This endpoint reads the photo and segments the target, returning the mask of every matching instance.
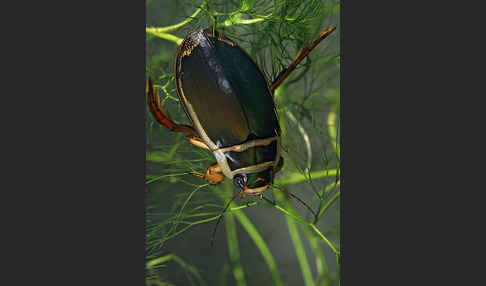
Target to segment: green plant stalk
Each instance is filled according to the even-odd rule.
[[[290,216],[285,216],[289,227],[289,231],[296,250],[296,252],[304,279],[306,286],[311,285],[315,285],[319,280],[323,276],[328,273],[328,268],[323,254],[318,242],[318,237],[312,232],[310,228],[306,227],[303,228],[306,234],[312,249],[315,256],[316,265],[317,273],[317,278],[314,282],[312,275],[304,249],[295,223]],[[296,213],[294,209],[290,203],[286,199],[285,201],[282,193],[276,193],[276,198],[286,206],[290,213]],[[299,221],[304,224],[309,224],[303,220],[299,218],[298,222]],[[293,216],[293,218],[297,218],[299,216]]]
[[[279,286],[283,285],[276,263],[268,247],[258,231],[248,218],[241,210],[236,210],[238,211],[234,211],[234,215],[253,241],[259,250],[268,266],[273,278],[275,285]],[[228,196],[219,190],[219,188],[214,186],[210,188],[224,201]],[[224,182],[230,184],[231,182],[227,180]],[[235,208],[234,203],[229,206]]]
[[[229,14],[229,17],[221,24],[217,26],[227,26],[225,27],[236,25],[247,24],[251,24],[263,21],[265,20],[264,18],[246,19],[241,19],[241,16],[242,18],[244,12],[246,12],[251,9],[254,3],[254,0],[242,0],[242,2],[241,7],[237,10]]]
[[[202,10],[205,6],[206,5],[206,1],[204,1],[198,9],[190,16],[185,20],[177,24],[172,25],[170,26],[155,28],[150,28],[153,32],[160,33],[166,33],[173,32],[177,30],[188,23],[192,21]]]
[[[154,30],[158,28],[148,28],[147,26],[146,31],[146,32],[155,36],[171,41],[179,45],[182,43],[183,39],[178,37],[171,34],[160,32],[156,32],[158,31]]]
[[[338,286],[342,285],[341,284],[340,273],[340,257],[338,256],[336,256],[337,274],[338,272],[337,278],[338,282]]]
[[[316,199],[319,200],[320,200],[319,205],[319,211],[323,207],[324,201],[323,197],[329,192],[331,191],[340,185],[340,180],[329,185],[327,185],[318,197],[314,196],[313,199],[313,203]],[[316,220],[318,217],[319,216],[316,216]],[[315,220],[314,224],[316,222]]]
[[[295,247],[296,254],[298,259],[303,276],[304,280],[306,286],[314,286],[315,284],[313,280],[311,270],[307,258],[304,247],[297,228],[295,221],[289,217],[285,216],[292,241]]]
[[[221,26],[231,26],[237,23],[239,19],[240,19],[242,15],[241,11],[249,8],[248,6],[250,1],[245,1],[243,0],[242,2],[242,6],[236,11],[232,13],[230,13],[230,16],[225,20]]]
[[[207,218],[205,219],[190,223],[185,227],[174,233],[164,238],[164,241],[166,241],[173,238],[187,230],[192,227],[196,225],[212,221],[218,219],[218,216],[214,216],[214,217]]]
[[[197,269],[183,261],[182,259],[177,256],[173,254],[169,254],[155,259],[153,259],[148,262],[147,261],[146,267],[148,270],[156,268],[155,267],[155,266],[172,260],[178,264],[181,267],[187,271],[191,273],[201,282],[203,281]]]
[[[177,150],[180,146],[180,142],[179,142],[175,144],[174,144],[167,154],[167,152],[155,151],[150,151],[146,153],[146,159],[147,161],[160,162],[169,162],[173,160],[174,155],[175,155]]]
[[[275,181],[275,185],[280,186],[288,185],[289,184],[293,184],[301,182],[306,181],[308,180],[308,176],[307,178],[306,175],[299,173],[292,173],[286,177]],[[327,170],[310,172],[309,174],[311,179],[317,179],[326,177],[335,176],[336,175],[338,170],[336,169],[331,169]]]
[[[154,84],[154,87],[159,88],[163,91],[166,96],[163,101],[162,104],[163,106],[163,104],[167,98],[169,98],[174,101],[179,102],[179,99],[171,95],[167,88],[170,84],[171,82],[169,79],[166,84],[162,86],[163,85]]]
[[[309,137],[307,133],[300,122],[298,121],[297,120],[290,110],[286,109],[286,113],[290,120],[296,125],[297,125],[298,131],[301,133],[304,144],[307,154],[307,159],[305,172],[306,172],[310,171],[312,160],[312,150]]]
[[[190,22],[199,14],[206,4],[205,0],[198,9],[190,16],[185,20],[177,24],[169,26],[163,27],[146,27],[146,32],[153,35],[173,42],[179,45],[182,43],[183,39],[169,33],[175,31]],[[227,26],[252,24],[264,21],[266,18],[245,19],[241,19],[242,13],[238,13],[231,16],[223,22],[221,26]],[[249,9],[253,2],[254,1],[243,1],[242,8],[240,9],[245,10]]]
[[[223,264],[223,265],[219,275],[220,276],[219,283],[220,286],[226,286],[228,285],[227,280],[228,274],[230,271],[230,265],[227,263]]]
[[[238,241],[237,237],[235,221],[233,215],[229,213],[225,215],[225,223],[227,236],[229,256],[233,266],[233,274],[238,286],[246,286],[246,283],[243,270],[240,259],[240,254],[238,246]]]
[[[308,240],[312,250],[312,252],[315,256],[315,262],[316,266],[317,274],[316,284],[320,285],[320,283],[319,283],[324,277],[328,276],[329,271],[327,263],[319,244],[319,240],[317,236],[313,235],[313,233],[309,233],[310,229],[307,228],[305,229],[308,234],[306,237]]]
[[[258,204],[258,202],[256,201],[254,202],[252,202],[244,205],[231,208],[228,209],[228,211],[234,211],[250,207]]]
[[[238,240],[236,230],[236,226],[234,218],[232,213],[225,213],[225,225],[227,237],[228,249],[231,263],[233,267],[233,274],[238,286],[246,286],[246,280],[245,282],[244,272],[241,264],[240,255],[238,244]],[[231,187],[230,183],[227,179],[224,183],[225,194],[231,195]]]
[[[155,285],[158,286],[174,286],[176,285],[167,282],[159,281],[161,280],[157,280],[149,281],[148,279],[147,284],[147,286]]]
[[[338,181],[331,184],[325,187],[325,188],[322,193],[323,196],[325,194],[340,186],[340,182],[338,179]]]
[[[283,92],[285,88],[286,84],[285,80],[281,85],[276,88],[274,92],[274,98],[277,99]]]
[[[337,115],[335,111],[333,111],[337,109],[337,106],[335,106],[332,111],[328,114],[328,117],[327,122],[329,135],[331,139],[333,147],[335,150],[338,157],[339,159],[340,153],[340,147],[338,143],[337,145],[337,130],[336,121]]]
[[[305,221],[305,220],[293,214],[287,210],[278,205],[274,205],[272,204],[273,207],[279,210],[298,221],[299,222],[303,225],[305,225],[311,228],[331,249],[334,253],[335,255],[339,255],[339,251],[336,248],[320,231],[313,223]]]
[[[304,145],[307,152],[307,158],[305,167],[304,172],[304,174],[310,172],[312,163],[312,150],[310,140],[308,135],[302,124],[297,120],[293,114],[289,109],[285,109],[285,112],[288,118],[291,121],[296,125],[299,132],[301,133],[302,139],[304,141]],[[284,92],[284,90],[289,83],[289,81],[285,82],[277,88],[276,93],[280,94]],[[315,189],[314,185],[310,184],[316,196],[320,199],[321,199],[319,192]]]
[[[310,223],[309,224],[309,225],[312,229],[313,230],[325,241],[337,257],[338,257],[340,253],[332,243],[326,238],[314,224]]]
[[[329,199],[322,209],[319,212],[314,222],[315,224],[317,221],[324,213],[340,196],[340,191],[339,191],[335,193],[331,199]]]
[[[151,269],[156,265],[161,264],[168,261],[172,260],[176,260],[173,258],[176,257],[176,256],[172,254],[170,254],[154,259],[153,259],[146,263],[146,267],[147,269]]]
[[[236,217],[240,223],[250,236],[261,253],[269,268],[272,274],[273,279],[275,283],[275,285],[280,286],[284,285],[280,277],[276,263],[272,255],[263,239],[259,233],[251,222],[244,213],[240,211],[236,211],[235,214]]]
[[[150,184],[152,183],[160,180],[167,177],[173,177],[187,175],[192,173],[186,172],[185,173],[181,173],[171,174],[164,175],[151,177],[150,179],[145,182],[145,184]]]
[[[203,184],[205,185],[201,185],[195,188],[195,190],[190,193],[187,197],[185,201],[181,207],[178,213],[175,217],[172,223],[172,225],[169,229],[168,233],[172,232],[176,230],[179,224],[179,220],[180,220],[184,217],[183,214],[183,210],[184,210],[186,206],[197,191],[198,191],[209,184]]]
[[[218,25],[218,27],[223,26],[230,27],[228,26],[239,25],[247,25],[256,23],[271,19],[272,18],[272,14],[262,16],[250,19],[241,19],[241,14],[240,13],[236,14],[235,14],[227,19],[222,23]],[[294,18],[284,18],[285,21],[287,21],[291,22],[297,20]]]
[[[265,18],[255,18],[253,19],[239,19],[235,22],[232,24],[237,25],[244,25],[257,23],[266,20]],[[229,26],[231,25],[227,25],[225,21],[225,26]]]

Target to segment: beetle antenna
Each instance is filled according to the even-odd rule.
[[[300,49],[291,65],[286,69],[283,70],[277,77],[270,86],[270,91],[273,93],[278,86],[283,83],[283,82],[297,66],[320,42],[333,32],[337,27],[331,26],[320,34],[319,38],[314,41],[311,45],[305,48]]]
[[[227,210],[230,205],[234,199],[240,195],[243,191],[243,190],[239,193],[235,194],[232,198],[227,204],[226,206],[221,213],[214,228],[211,239],[210,243],[211,247],[213,247],[215,235],[217,230],[217,228],[220,222],[223,217],[224,214]]]
[[[290,192],[284,189],[273,185],[268,185],[273,188],[281,191],[291,196],[296,199],[301,203],[315,216],[316,216],[316,214],[309,205],[308,205],[302,200],[298,197]]]

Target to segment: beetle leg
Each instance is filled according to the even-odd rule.
[[[183,132],[191,134],[197,134],[196,130],[192,126],[178,124],[172,121],[169,117],[167,110],[161,106],[159,94],[158,93],[152,84],[150,77],[147,86],[148,92],[147,90],[148,102],[149,108],[152,114],[158,123],[164,126],[170,130],[176,132]]]
[[[310,46],[306,47],[300,49],[291,65],[288,68],[284,69],[270,85],[269,87],[272,94],[278,86],[285,80],[296,67],[314,48],[325,38],[333,32],[337,28],[333,27],[330,27],[324,31],[320,34],[319,38],[314,41]]]
[[[194,173],[193,174],[194,176],[199,177],[206,180],[209,184],[214,184],[212,185],[218,184],[224,180],[224,176],[222,172],[221,167],[217,164],[219,163],[215,163],[211,165],[210,165],[205,172],[204,176]]]
[[[191,135],[188,135],[186,138],[189,142],[190,143],[198,147],[208,149],[210,150],[210,148],[206,145],[204,141],[199,138],[196,137]]]

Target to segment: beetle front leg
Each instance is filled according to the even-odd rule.
[[[169,117],[167,110],[162,107],[160,101],[160,97],[152,83],[149,77],[148,84],[148,92],[147,90],[148,102],[149,108],[152,114],[158,123],[164,126],[170,130],[176,132],[182,132],[192,134],[197,134],[196,130],[192,126],[178,124],[172,121]]]
[[[303,59],[318,45],[321,41],[332,33],[336,28],[334,27],[330,27],[322,32],[318,38],[309,46],[301,48],[297,54],[294,60],[288,68],[284,69],[270,85],[269,87],[271,92],[273,93],[277,87],[281,85],[283,82],[292,72]]]
[[[217,164],[219,163],[215,163],[211,165],[210,165],[205,172],[204,176],[194,173],[193,174],[194,176],[199,177],[205,179],[208,183],[213,185],[221,183],[224,179],[224,176],[222,172],[221,167]]]
[[[189,142],[190,143],[198,147],[210,150],[210,148],[206,145],[204,141],[199,138],[196,137],[192,135],[188,135],[186,138]]]

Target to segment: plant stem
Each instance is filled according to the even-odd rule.
[[[267,199],[266,199],[273,207],[281,211],[289,216],[293,218],[302,224],[310,227],[314,232],[318,234],[318,235],[331,249],[335,254],[335,255],[339,255],[339,251],[336,248],[320,231],[314,224],[315,223],[308,222],[301,218],[293,214],[287,210],[278,205],[273,204],[272,202]]]
[[[285,178],[281,179],[275,181],[275,185],[279,186],[283,186],[289,184],[300,183],[298,182],[308,181],[306,180],[310,179],[303,174],[299,173],[292,173]],[[337,169],[331,169],[327,170],[310,172],[309,177],[313,179],[324,178],[324,177],[335,176],[337,173]]]
[[[337,130],[336,121],[337,115],[335,111],[336,109],[337,111],[337,104],[333,109],[328,115],[327,123],[328,127],[329,136],[330,136],[333,147],[335,149],[338,159],[340,156],[340,147],[338,143],[337,142]]]
[[[229,210],[227,211],[234,211],[249,207],[259,204],[258,203],[256,200],[255,202],[253,202],[243,205],[227,209]]]
[[[158,33],[166,33],[173,32],[177,30],[181,27],[190,22],[199,14],[206,4],[206,1],[204,1],[201,5],[191,16],[187,17],[187,19],[177,24],[172,25],[170,26],[155,28],[150,28],[153,32]]]
[[[232,213],[225,213],[225,225],[227,237],[229,255],[233,270],[233,274],[238,286],[246,286],[246,280],[245,282],[244,272],[241,264],[240,255],[238,244],[238,240],[236,230],[236,226],[234,218]],[[227,195],[231,195],[231,185],[226,182],[230,181],[226,181],[224,184],[224,191]]]
[[[324,213],[334,202],[338,198],[340,197],[340,191],[339,191],[335,193],[331,199],[329,199],[322,209],[321,209],[316,217],[316,218],[314,222],[315,224],[317,221]]]
[[[184,172],[186,173],[182,173],[170,174],[164,175],[153,177],[146,181],[145,184],[150,184],[156,181],[158,181],[164,178],[169,177],[173,177],[187,175],[192,173],[189,172]]]
[[[294,220],[287,216],[286,215],[286,219],[290,235],[295,248],[296,253],[300,266],[304,280],[306,286],[313,286],[315,285],[313,280],[311,270],[307,258],[302,241],[299,234],[296,224]]]
[[[187,230],[195,225],[196,225],[212,221],[218,219],[218,216],[213,216],[215,217],[212,217],[204,219],[194,222],[188,224],[187,226],[180,230],[170,235],[167,236],[162,240],[166,241],[173,238]]]
[[[234,212],[235,216],[245,230],[253,241],[259,250],[268,266],[273,278],[275,285],[279,286],[283,285],[276,263],[268,247],[258,231],[245,214],[240,210]],[[216,194],[217,194],[224,200],[227,196],[216,187],[212,187]],[[227,179],[224,183],[231,184]],[[234,206],[234,202],[230,206]]]
[[[328,266],[327,264],[321,248],[319,244],[319,238],[313,234],[309,228],[305,229],[308,234],[306,237],[308,240],[312,250],[312,252],[315,256],[315,262],[316,266],[317,274],[316,284],[321,285],[321,281],[328,276],[329,271]]]
[[[301,133],[304,144],[307,154],[307,159],[305,172],[311,171],[310,170],[312,162],[312,150],[310,142],[310,139],[306,131],[302,125],[295,117],[290,110],[286,109],[286,113],[290,120],[296,125],[299,132]]]
[[[267,19],[263,18],[245,19],[235,18],[230,18],[226,20],[220,25],[217,26],[227,26],[225,27],[236,25],[245,25],[252,24],[264,21]]]
[[[182,43],[183,39],[168,33],[160,32],[156,31],[157,28],[148,28],[147,26],[146,31],[146,32],[154,35],[155,36],[171,41],[179,45]]]
[[[259,249],[271,272],[275,283],[275,285],[279,286],[284,285],[280,277],[276,263],[271,253],[263,239],[254,226],[244,213],[238,211],[234,214],[245,229],[254,242],[258,249]]]
[[[205,284],[197,269],[193,266],[188,264],[182,260],[182,259],[177,256],[173,254],[169,254],[155,259],[150,260],[146,265],[147,270],[148,269],[152,269],[157,265],[173,260],[175,262],[181,267],[187,271],[188,271],[194,275],[199,281],[201,283]]]
[[[339,252],[335,247],[320,231],[314,224],[310,223],[309,224],[309,225],[328,245],[335,254],[337,257],[339,254]]]

